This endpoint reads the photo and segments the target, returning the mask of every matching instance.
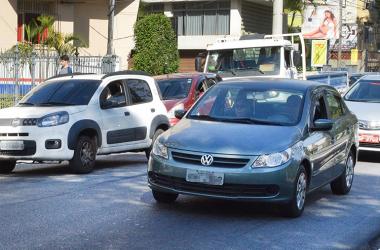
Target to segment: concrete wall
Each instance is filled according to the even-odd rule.
[[[1,50],[5,50],[10,48],[14,45],[16,44],[17,38],[17,12],[16,14],[17,6],[17,0],[1,0],[0,9],[0,27],[1,33],[0,44],[0,48]]]

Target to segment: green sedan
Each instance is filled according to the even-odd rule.
[[[349,110],[336,90],[331,87],[308,81],[284,80],[245,80],[223,81],[208,90],[189,111],[177,111],[176,116],[182,119],[178,124],[161,135],[154,144],[148,167],[148,182],[154,197],[159,202],[174,202],[180,194],[227,199],[275,202],[283,204],[283,212],[289,217],[297,217],[302,214],[308,193],[329,183],[334,194],[347,194],[352,186],[358,146],[358,120]]]

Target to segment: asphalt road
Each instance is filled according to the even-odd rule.
[[[146,183],[146,160],[143,154],[125,154],[116,156],[99,157],[95,171],[87,175],[71,175],[65,165],[18,165],[14,174],[7,176],[0,176],[0,249],[198,249],[342,249],[365,248],[370,240],[380,233],[380,158],[373,154],[362,155],[357,166],[353,188],[348,196],[334,196],[328,186],[309,195],[303,216],[296,219],[282,218],[278,208],[270,205],[244,202],[234,202],[182,196],[173,205],[160,205],[156,204]]]

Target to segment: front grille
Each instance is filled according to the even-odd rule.
[[[22,150],[0,150],[0,155],[5,156],[30,156],[35,154],[36,152],[36,142],[34,141],[24,141],[24,149]]]
[[[233,184],[224,184],[220,186],[216,186],[203,184],[199,183],[187,182],[185,179],[176,177],[162,175],[150,171],[148,174],[149,180],[151,183],[156,184],[161,186],[175,189],[179,191],[193,192],[212,195],[220,195],[232,197],[242,196],[263,197],[268,197],[277,195],[279,192],[279,186],[275,185],[255,185]]]
[[[376,148],[380,148],[380,144],[378,143],[359,143],[359,146],[362,147],[369,147]]]
[[[213,162],[210,166],[214,167],[227,168],[241,168],[245,166],[250,160],[250,159],[239,158],[217,157],[213,157]],[[201,159],[202,155],[198,154],[193,154],[178,152],[172,151],[172,156],[174,160],[179,162],[193,164],[198,165],[202,165],[201,163]]]
[[[25,137],[29,136],[29,133],[0,133],[0,137]]]

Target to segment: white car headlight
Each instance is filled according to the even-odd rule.
[[[152,153],[157,156],[159,156],[163,158],[168,159],[168,152],[167,147],[162,144],[161,144],[157,139],[153,145]]]
[[[55,126],[67,123],[69,120],[69,115],[66,111],[62,111],[62,112],[53,113],[40,118],[41,119],[38,119],[37,125],[40,127],[48,127]]]
[[[292,153],[292,149],[290,148],[286,150],[281,152],[266,155],[262,155],[258,157],[255,161],[252,166],[253,168],[266,167],[276,167],[281,165],[289,161],[291,157]]]
[[[359,120],[359,128],[364,129],[380,129],[380,121],[373,121]]]

